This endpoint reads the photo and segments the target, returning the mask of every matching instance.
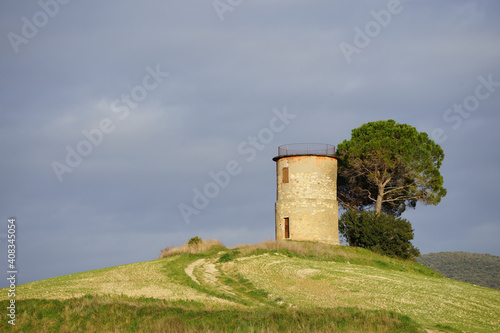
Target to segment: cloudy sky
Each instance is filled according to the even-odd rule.
[[[263,241],[274,238],[275,164],[272,160],[281,144],[299,142],[339,143],[350,138],[350,130],[370,121],[390,119],[411,125],[428,134],[443,147],[446,156],[441,170],[448,193],[438,206],[420,206],[404,215],[415,227],[415,245],[424,253],[443,251],[467,251],[500,255],[500,223],[496,201],[500,184],[500,113],[500,3],[494,1],[445,0],[381,1],[218,0],[214,1],[91,1],[47,0],[24,2],[10,0],[0,3],[0,219],[0,270],[7,272],[7,218],[17,218],[17,258],[19,283],[105,267],[155,259],[164,247],[185,243],[192,236],[220,239],[226,246]],[[233,174],[226,180],[221,172],[229,169]],[[202,199],[198,193],[207,190],[210,198]],[[221,185],[209,185],[216,177]]]

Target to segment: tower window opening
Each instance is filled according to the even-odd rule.
[[[284,167],[283,170],[283,183],[289,183],[289,169],[288,167]]]
[[[289,217],[285,217],[284,220],[284,238],[288,239],[289,237],[290,239],[289,222]]]

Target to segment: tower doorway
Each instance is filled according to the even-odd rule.
[[[284,229],[285,233],[284,237],[285,239],[290,238],[289,225],[289,217],[285,217],[284,220]]]

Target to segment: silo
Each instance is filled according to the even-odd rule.
[[[335,157],[335,146],[326,144],[303,144],[289,144],[278,147],[278,156],[273,158],[277,167],[277,200],[275,206],[275,214],[276,240],[288,239],[306,241],[316,241],[339,245],[338,230],[337,174],[337,161]]]

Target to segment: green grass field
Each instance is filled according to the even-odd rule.
[[[248,332],[498,332],[500,327],[500,291],[443,278],[433,271],[415,262],[399,260],[378,255],[363,249],[304,242],[266,242],[261,244],[227,249],[215,243],[199,248],[188,247],[166,251],[161,259],[58,277],[17,286],[16,295],[16,327],[11,327],[6,316],[0,323],[0,331],[41,332]],[[0,294],[1,308],[7,308],[7,289],[1,289]]]

